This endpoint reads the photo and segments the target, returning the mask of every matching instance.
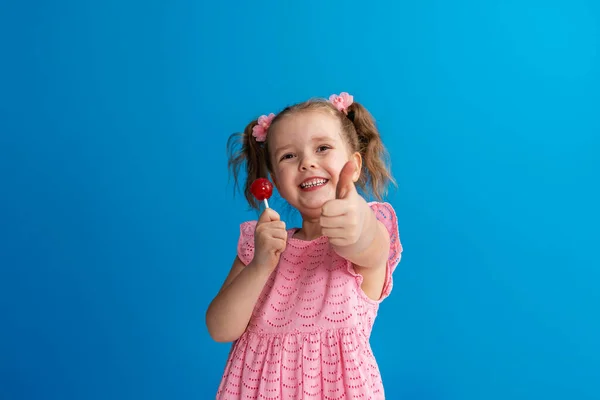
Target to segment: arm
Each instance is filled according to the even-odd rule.
[[[216,297],[210,304],[206,313],[206,324],[212,338],[219,342],[227,342],[237,340],[245,331],[252,316],[252,313],[260,295],[270,275],[278,264],[281,253],[286,249],[287,234],[284,223],[276,212],[271,209],[266,209],[261,215],[256,225],[253,238],[254,248],[251,260],[245,267],[239,256],[235,259],[229,274]]]
[[[358,179],[356,167],[350,160],[341,171],[336,190],[336,199],[327,202],[323,207],[320,222],[324,236],[328,236],[331,244],[336,253],[354,264],[355,271],[363,277],[361,288],[371,298],[375,300],[380,299],[385,285],[387,269],[387,263],[390,253],[390,235],[387,229],[377,218],[374,212],[363,197],[359,195],[354,184],[354,180]]]
[[[230,272],[218,294],[210,304],[206,313],[206,323],[211,337],[218,342],[230,342],[238,339],[245,330],[251,317],[255,305],[262,290],[270,275],[270,271],[265,268],[257,268],[252,262],[246,266],[236,256]]]
[[[361,288],[368,297],[374,300],[380,300],[385,283],[387,270],[386,267],[389,254],[390,244],[390,237],[388,231],[382,223],[377,220],[373,211],[365,201],[364,206],[361,204],[361,212],[365,214],[365,219],[363,228],[359,235],[358,240],[353,244],[345,246],[332,246],[337,253],[354,264],[355,271],[363,277]]]

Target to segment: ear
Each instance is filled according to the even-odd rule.
[[[353,182],[357,182],[359,179],[361,175],[362,169],[362,157],[360,153],[358,152],[354,152],[351,156],[350,160],[354,162],[356,166],[355,172],[353,176]]]

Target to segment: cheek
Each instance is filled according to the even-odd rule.
[[[337,169],[341,170],[341,169],[345,164],[348,160],[348,158],[342,153],[336,153],[336,154],[332,156],[329,160],[329,164],[335,169]]]
[[[284,168],[279,167],[275,167],[273,170],[274,178],[275,183],[278,188],[285,187],[287,181],[288,183],[289,180],[289,172]]]

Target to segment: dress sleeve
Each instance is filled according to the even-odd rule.
[[[240,224],[240,232],[237,249],[237,254],[240,259],[244,265],[248,265],[252,260],[254,256],[254,234],[257,221],[248,221]]]
[[[374,202],[370,202],[369,205],[374,212],[378,221],[382,223],[388,231],[390,239],[390,244],[386,270],[385,282],[379,302],[388,297],[391,292],[393,284],[393,273],[400,261],[403,248],[400,239],[397,217],[394,208],[388,203]]]

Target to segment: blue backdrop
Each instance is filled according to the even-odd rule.
[[[230,345],[212,343],[204,325],[204,311],[227,273],[234,256],[239,223],[255,217],[227,180],[225,144],[229,133],[241,130],[253,118],[309,97],[349,91],[375,115],[391,154],[398,185],[387,198],[397,209],[405,254],[395,277],[395,292],[383,303],[372,339],[390,399],[465,400],[536,399],[598,399],[600,395],[599,195],[600,151],[600,7],[597,1],[512,0],[499,2],[456,1],[332,2],[306,1],[285,5],[283,1],[223,3],[196,1],[4,1],[0,3],[0,230],[0,399],[208,399],[214,396]],[[289,225],[298,217],[286,215]]]

